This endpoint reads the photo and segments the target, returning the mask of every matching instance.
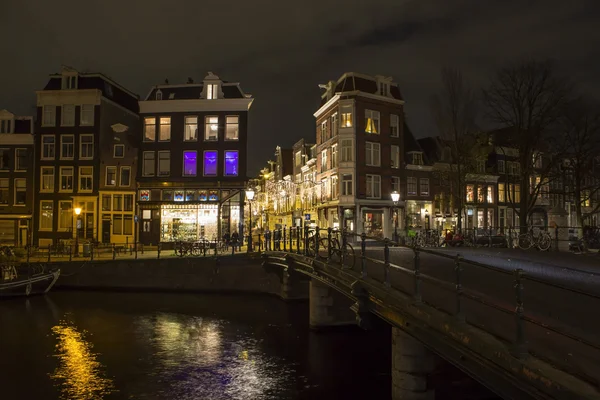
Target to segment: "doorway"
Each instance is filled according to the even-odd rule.
[[[111,221],[109,220],[103,220],[102,223],[102,243],[110,243],[111,231]]]

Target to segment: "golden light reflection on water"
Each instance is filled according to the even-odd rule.
[[[85,339],[85,335],[66,322],[62,322],[51,329],[58,341],[55,347],[55,356],[61,361],[59,366],[50,377],[58,381],[61,387],[61,399],[78,400],[100,400],[109,394],[115,392],[112,380],[104,377],[102,364],[97,360],[97,356],[92,350],[93,345]]]

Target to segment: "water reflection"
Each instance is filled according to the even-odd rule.
[[[271,399],[281,387],[295,372],[291,368],[283,367],[280,358],[266,356],[260,348],[261,341],[252,338],[243,333],[227,337],[224,333],[225,321],[204,319],[185,315],[162,313],[149,317],[139,318],[136,322],[138,335],[146,336],[152,343],[156,360],[161,367],[155,369],[156,377],[159,381],[169,383],[168,397],[185,400],[207,398],[216,399]]]
[[[60,360],[60,365],[50,376],[59,382],[61,389],[61,399],[86,400],[100,400],[109,394],[115,392],[112,380],[104,377],[103,366],[97,359],[97,355],[92,350],[93,345],[85,339],[85,334],[78,331],[74,325],[62,320],[59,325],[52,327],[52,331],[55,335],[58,342],[55,347],[55,356]]]

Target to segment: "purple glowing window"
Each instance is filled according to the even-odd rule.
[[[204,175],[207,176],[213,176],[217,175],[217,162],[218,158],[217,151],[205,151],[204,154]]]
[[[225,154],[225,176],[237,176],[238,174],[238,151],[226,151]]]
[[[184,167],[183,174],[185,176],[196,176],[197,172],[197,151],[184,151],[183,156],[183,169]]]

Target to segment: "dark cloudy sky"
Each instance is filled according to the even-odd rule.
[[[168,1],[146,0],[54,0],[3,0],[0,4],[0,67],[1,73],[0,107],[31,115],[35,99],[34,91],[43,87],[49,73],[58,72],[62,63],[79,69],[103,72],[131,90],[145,97],[150,86],[169,78],[171,83],[184,82],[189,75],[200,81],[207,71],[212,71],[226,80],[241,82],[243,89],[255,96],[250,125],[250,167],[254,172],[272,156],[275,145],[290,146],[301,137],[315,140],[313,114],[317,107],[321,92],[317,85],[339,77],[345,70],[392,76],[399,82],[405,99],[408,122],[417,136],[435,134],[428,106],[429,99],[439,85],[440,65],[456,65],[478,85],[498,66],[523,57],[557,58],[563,71],[592,93],[600,94],[600,6],[598,0],[344,0],[307,0],[294,2],[282,0],[227,1],[177,0]]]

